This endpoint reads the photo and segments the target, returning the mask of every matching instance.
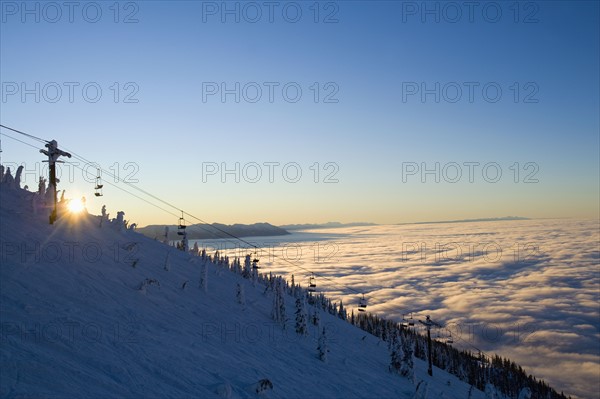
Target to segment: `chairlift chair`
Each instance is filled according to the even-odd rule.
[[[260,269],[260,266],[258,265],[259,261],[259,259],[256,252],[254,252],[254,256],[252,260],[252,268],[255,269]]]
[[[409,318],[404,317],[406,315],[403,315],[403,321],[403,325],[409,327],[414,327],[415,323],[414,322],[414,320],[411,312]]]
[[[367,302],[366,299],[363,294],[361,298],[359,300],[358,311],[363,312],[364,312],[367,306]]]
[[[312,292],[310,293],[316,292],[316,284],[314,275],[311,275],[309,278],[308,292]]]
[[[179,219],[178,226],[178,230],[177,234],[181,236],[184,236],[185,234],[185,230],[187,226],[186,227],[185,221],[183,216],[183,212],[182,210],[182,215]]]
[[[103,196],[102,190],[103,186],[101,179],[100,170],[100,169],[98,169],[96,180],[95,191],[94,195],[97,197]]]

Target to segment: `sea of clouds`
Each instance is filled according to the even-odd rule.
[[[434,331],[433,336],[443,340],[451,336],[456,346],[474,351],[481,350],[488,354],[496,353],[515,361],[538,378],[542,378],[556,389],[574,397],[597,398],[600,390],[600,225],[598,220],[545,219],[504,221],[372,226],[305,231],[279,238],[248,239],[251,243],[260,247],[261,270],[294,277],[297,284],[306,285],[311,272],[315,273],[318,289],[336,300],[342,300],[349,311],[356,308],[361,292],[368,300],[368,310],[399,321],[411,316],[416,320],[429,316],[445,327]],[[246,244],[234,250],[232,242],[214,242],[207,245],[224,249],[230,254],[248,253]]]

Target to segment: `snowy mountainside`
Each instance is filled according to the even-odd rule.
[[[427,365],[415,358],[415,379],[408,379],[389,372],[390,354],[386,343],[331,315],[320,312],[320,328],[326,328],[328,353],[326,363],[317,357],[318,338],[321,330],[309,323],[307,336],[299,336],[294,329],[295,299],[289,295],[284,296],[287,318],[285,330],[270,317],[274,294],[218,265],[180,251],[125,228],[121,222],[87,214],[66,214],[53,225],[49,225],[46,211],[32,211],[37,201],[34,193],[0,183],[0,315],[1,319],[0,372],[0,396],[9,398],[30,397],[111,397],[352,398],[484,398],[485,394],[441,370],[435,368],[432,378],[426,374]],[[245,299],[241,305],[236,298],[237,285],[243,287]]]

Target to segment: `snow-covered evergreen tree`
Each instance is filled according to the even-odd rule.
[[[242,275],[245,278],[250,278],[252,274],[251,258],[250,255],[246,255],[244,262],[244,267]]]
[[[287,318],[285,302],[285,291],[284,286],[285,282],[280,278],[279,284],[278,295],[280,299],[279,300],[280,311],[279,312],[281,316],[281,322],[283,325],[283,327],[285,330]]]
[[[283,281],[280,277],[275,279],[273,291],[273,307],[271,311],[271,317],[285,329],[285,322],[287,321],[285,305],[284,294],[284,285]]]
[[[414,372],[413,351],[412,344],[409,339],[406,338],[401,340],[402,355],[401,359],[401,363],[399,371],[401,375],[407,378],[412,379],[414,376]]]
[[[320,320],[319,309],[315,307],[313,307],[313,308],[310,320],[313,325],[318,327],[320,324]]]
[[[187,233],[185,230],[183,233],[183,237],[181,241],[181,250],[186,253],[189,252],[189,242],[187,237]]]
[[[347,318],[347,316],[345,308],[344,308],[342,300],[340,300],[340,303],[338,313],[338,317],[344,320],[348,319]]]
[[[15,177],[14,182],[14,187],[18,189],[21,188],[21,178],[22,172],[24,167],[22,165],[18,167]]]
[[[205,294],[207,291],[207,286],[208,270],[207,272],[208,266],[208,261],[204,261],[202,264],[200,282],[200,287]]]
[[[283,282],[281,278],[277,278],[275,281],[274,291],[273,298],[272,317],[274,321],[280,324],[285,328],[286,316],[286,312],[284,296],[284,286]]]
[[[125,226],[124,214],[126,214],[122,211],[118,211],[117,213],[117,217],[114,221],[115,228],[120,231],[124,230]]]
[[[46,189],[46,179],[45,179],[41,176],[40,176],[38,184],[38,189],[37,193],[38,195],[43,197],[45,195]]]
[[[389,367],[391,372],[400,374],[400,372],[404,355],[400,341],[397,339],[391,343],[390,360],[390,365]]]
[[[305,309],[305,306],[303,298],[298,298],[296,299],[295,328],[297,333],[301,335],[305,335],[308,333],[307,324],[307,317]]]
[[[9,189],[13,189],[14,187],[14,178],[12,175],[10,167],[8,167],[3,177],[2,183],[6,185]]]
[[[328,346],[326,330],[327,329],[323,328],[318,340],[318,345],[317,350],[319,359],[324,362],[327,362],[328,355],[329,349],[328,351]]]

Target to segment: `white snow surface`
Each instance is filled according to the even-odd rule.
[[[68,215],[49,226],[46,212],[32,213],[32,193],[0,185],[0,231],[1,235],[0,298],[1,337],[0,354],[0,398],[45,397],[138,398],[414,398],[416,384],[423,379],[427,385],[427,398],[468,398],[470,386],[436,367],[432,377],[427,376],[425,363],[415,358],[415,381],[388,372],[390,358],[387,343],[341,320],[321,311],[321,326],[327,329],[329,353],[326,364],[317,358],[317,328],[310,324],[308,337],[299,337],[294,330],[294,298],[285,295],[288,323],[285,331],[271,320],[272,293],[264,293],[264,286],[256,284],[212,263],[208,264],[207,291],[200,289],[201,259],[182,252],[130,230],[118,229],[109,223],[99,227],[99,217],[85,214],[77,216]],[[236,300],[236,283],[244,286],[246,305],[239,305]],[[271,380],[273,388],[256,394],[256,388],[261,379]],[[470,397],[480,399],[486,395],[473,388]],[[157,283],[140,288],[146,279],[155,279]],[[169,267],[165,269],[167,254]]]

